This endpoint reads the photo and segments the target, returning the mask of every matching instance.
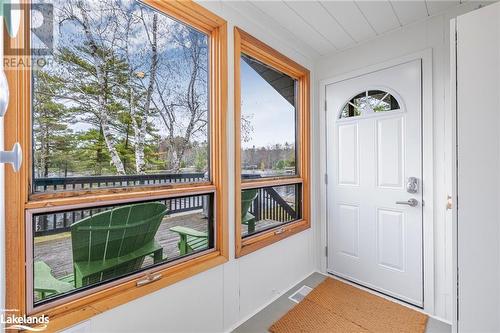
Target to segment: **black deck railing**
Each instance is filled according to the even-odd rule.
[[[34,217],[33,231],[35,236],[42,236],[69,231],[72,224],[82,219],[96,214],[109,209],[112,208],[108,206],[106,207],[87,208],[63,212],[56,212],[49,214],[41,214]],[[206,196],[201,195],[197,196],[193,196],[159,200],[168,207],[168,215],[189,211],[199,210],[203,209]]]
[[[77,190],[97,188],[108,187],[120,187],[148,185],[201,181],[205,179],[205,173],[183,173],[179,174],[157,174],[135,175],[111,176],[96,176],[74,177],[42,178],[35,178],[33,182],[34,192],[41,192],[67,190]]]
[[[274,188],[270,187],[257,189],[257,196],[250,207],[250,211],[255,217],[257,221],[265,219],[281,222],[288,222],[298,218],[298,212],[286,201],[283,198]],[[299,206],[296,203],[295,206]]]
[[[75,190],[105,187],[148,185],[200,181],[206,179],[204,173],[192,173],[188,174],[167,174],[145,175],[119,176],[78,177],[56,178],[39,178],[34,180],[34,185],[37,192],[54,191],[68,189]],[[270,219],[281,222],[287,222],[297,218],[297,211],[288,204],[277,191],[270,187],[258,189],[258,195],[250,207],[250,211],[258,220],[265,219]],[[82,219],[108,209],[110,207],[98,207],[39,215],[34,218],[33,232],[36,237],[69,231],[72,224]],[[206,195],[193,196],[161,200],[169,209],[169,214],[205,209]],[[244,178],[259,178],[255,175],[245,175]]]

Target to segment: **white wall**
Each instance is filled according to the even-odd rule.
[[[222,332],[228,330],[285,291],[312,271],[310,246],[311,232],[304,232],[263,250],[194,276],[152,294],[143,297],[94,317],[90,321],[90,332]],[[284,261],[283,258],[292,258]]]
[[[318,81],[334,77],[358,69],[390,60],[427,49],[432,48],[433,58],[433,82],[434,160],[434,270],[435,294],[433,315],[451,321],[452,309],[451,297],[452,293],[451,240],[451,211],[446,210],[447,193],[451,193],[451,179],[452,163],[450,154],[451,150],[451,112],[449,106],[450,87],[449,82],[450,75],[449,66],[449,22],[451,18],[477,8],[480,3],[474,2],[468,2],[451,10],[422,22],[418,22],[401,29],[386,34],[371,41],[338,54],[320,59],[315,66]],[[324,230],[324,216],[322,216],[322,226],[316,230]],[[321,265],[324,270],[326,265],[323,259]],[[317,249],[321,256],[322,249]]]
[[[228,130],[229,154],[228,158],[229,178],[229,209],[230,261],[225,264],[113,309],[90,319],[85,325],[92,332],[221,332],[230,330],[314,271],[316,267],[314,242],[316,233],[314,231],[316,207],[316,194],[317,164],[313,162],[312,209],[312,229],[300,233],[239,259],[234,259],[234,173],[233,92],[233,28],[235,24],[307,68],[313,68],[313,61],[304,57],[296,47],[291,47],[256,22],[250,22],[222,2],[205,2],[201,4],[228,21]],[[313,117],[313,134],[316,125],[315,121],[317,117]],[[311,147],[317,147],[314,141]],[[313,148],[313,156],[317,155]]]
[[[469,14],[458,17],[456,21],[457,40],[456,57],[456,92],[458,164],[457,177],[458,201],[456,229],[458,246],[455,261],[459,267],[458,276],[459,295],[458,304],[458,332],[500,332],[500,212],[498,204],[500,200],[500,115],[500,31],[500,2]]]

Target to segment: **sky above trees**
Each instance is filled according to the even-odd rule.
[[[263,147],[272,146],[278,144],[295,144],[295,107],[286,101],[278,92],[244,61],[241,61],[241,76],[242,116],[250,122],[252,131],[247,140],[242,141],[242,148]]]

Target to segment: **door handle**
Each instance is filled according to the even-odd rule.
[[[409,201],[396,201],[396,204],[404,205],[408,205],[412,207],[416,207],[418,205],[418,201],[416,199],[412,198],[411,198],[409,199],[407,200]]]

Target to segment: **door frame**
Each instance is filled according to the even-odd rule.
[[[434,218],[433,210],[434,204],[434,181],[433,172],[434,168],[433,149],[433,108],[432,52],[430,48],[381,63],[365,67],[323,80],[319,81],[319,122],[324,124],[319,128],[320,144],[320,174],[323,179],[320,183],[320,246],[319,250],[321,254],[320,265],[321,272],[327,274],[327,252],[328,226],[327,175],[327,150],[326,133],[327,129],[326,120],[326,89],[328,85],[392,67],[416,60],[421,60],[422,66],[422,90],[422,181],[423,215],[423,292],[423,311],[431,315],[434,314]]]
[[[459,293],[458,276],[458,212],[457,208],[458,198],[458,126],[457,117],[458,117],[457,100],[457,18],[450,19],[450,38],[449,42],[450,46],[450,100],[451,122],[451,165],[448,166],[452,169],[451,182],[451,193],[452,206],[451,210],[452,250],[452,299],[451,303],[452,307],[452,314],[451,318],[452,328],[451,333],[458,333],[458,297]]]

